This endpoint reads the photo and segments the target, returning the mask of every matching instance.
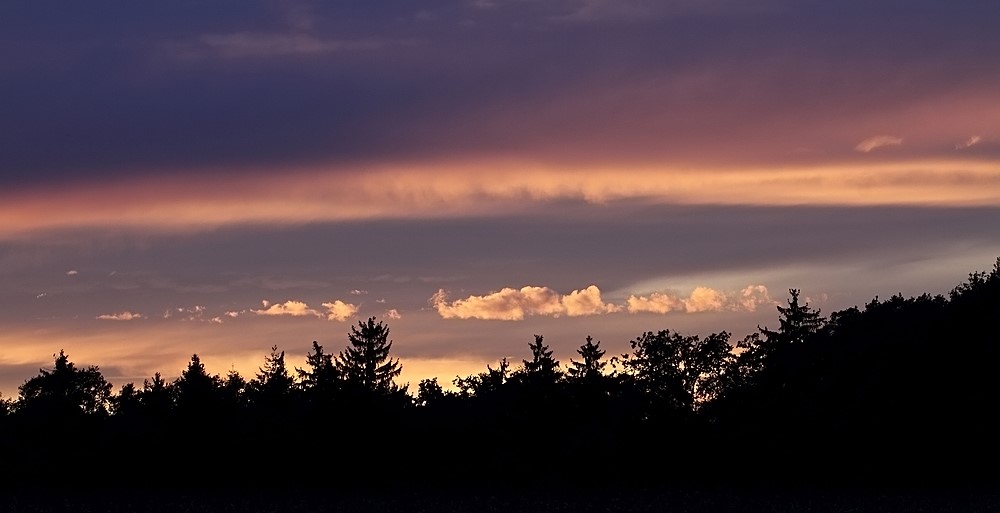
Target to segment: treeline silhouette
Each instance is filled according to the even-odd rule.
[[[253,377],[209,375],[197,354],[172,382],[158,373],[139,384],[125,384],[116,395],[97,367],[79,368],[60,350],[52,367],[23,382],[17,398],[0,402],[0,450],[3,482],[17,485],[152,488],[182,485],[197,487],[337,487],[354,490],[393,485],[426,488],[516,485],[529,491],[564,485],[590,490],[619,486],[869,483],[997,483],[1000,448],[998,345],[1000,334],[1000,257],[991,272],[974,272],[947,295],[894,296],[823,316],[792,289],[773,329],[764,327],[736,342],[727,331],[699,337],[666,330],[642,333],[630,342],[629,353],[609,356],[589,335],[566,365],[556,360],[540,334],[530,341],[523,361],[501,360],[480,373],[453,379],[454,390],[447,390],[435,379],[421,381],[413,391],[395,384],[402,365],[392,357],[388,326],[372,317],[350,328],[347,347],[335,355],[314,341],[303,368],[290,368],[276,345]]]

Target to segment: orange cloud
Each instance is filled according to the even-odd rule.
[[[603,302],[598,287],[591,285],[584,289],[573,291],[563,296],[549,287],[526,286],[519,289],[507,288],[482,296],[471,296],[449,302],[445,290],[441,289],[429,300],[443,319],[522,320],[527,316],[547,316],[558,317],[562,315],[575,316],[596,315],[620,311],[621,307]]]
[[[358,312],[358,306],[339,300],[322,303],[322,306],[328,310],[324,313],[310,307],[304,301],[290,300],[283,303],[271,303],[267,300],[262,300],[263,309],[251,310],[251,312],[258,315],[269,316],[314,317],[342,322],[347,320]],[[228,316],[235,317],[236,312],[226,312]]]
[[[346,303],[340,300],[337,300],[321,304],[327,309],[326,320],[343,322],[355,315],[358,311],[358,307],[355,305]]]
[[[136,313],[128,311],[124,311],[119,313],[105,314],[100,315],[95,318],[101,320],[127,321],[143,319],[146,317],[140,313]]]
[[[859,143],[855,148],[856,151],[867,153],[879,148],[890,146],[897,146],[903,144],[903,139],[899,137],[884,135],[879,135],[867,139]]]
[[[292,316],[296,317],[303,316],[313,316],[320,317],[321,315],[317,310],[311,309],[306,303],[299,301],[291,300],[281,303],[271,304],[268,300],[263,300],[262,303],[265,308],[257,310],[251,310],[254,314],[269,316]]]
[[[687,298],[674,293],[666,292],[655,292],[645,296],[631,295],[627,300],[627,310],[631,313],[638,313],[642,312],[664,314],[675,312],[691,313],[731,311],[754,311],[762,305],[775,304],[764,285],[750,285],[739,291],[725,292],[702,286],[696,287]]]
[[[564,169],[510,161],[474,162],[416,166],[391,166],[367,169],[319,168],[290,170],[279,177],[250,174],[236,187],[225,177],[213,177],[209,170],[199,182],[164,176],[155,179],[124,181],[104,186],[76,186],[60,189],[0,191],[0,240],[23,237],[44,231],[96,228],[134,229],[189,232],[243,224],[296,224],[394,218],[434,218],[506,215],[513,209],[565,200],[579,200],[596,203],[630,200],[682,204],[780,205],[994,205],[1000,203],[1000,166],[991,161],[934,161],[859,163],[817,166],[752,168],[645,166]]]
[[[955,145],[956,149],[960,150],[969,148],[982,142],[982,136],[975,135],[964,141],[960,143]]]

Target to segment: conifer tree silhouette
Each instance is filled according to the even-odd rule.
[[[371,317],[366,321],[359,321],[357,326],[352,326],[348,337],[350,345],[340,353],[336,361],[336,368],[346,385],[354,390],[383,395],[389,395],[400,390],[393,379],[401,374],[402,367],[397,359],[390,358],[389,353],[393,344],[389,337],[389,328],[381,321],[376,323],[375,317]]]

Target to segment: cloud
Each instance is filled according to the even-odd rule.
[[[380,304],[384,304],[386,303],[386,299],[384,298],[378,298],[377,300],[376,298],[376,303]]]
[[[765,285],[750,285],[738,291],[724,292],[702,286],[695,288],[687,298],[671,292],[655,292],[646,296],[631,295],[627,300],[627,310],[631,313],[638,313],[643,312],[665,314],[672,312],[694,313],[705,312],[740,311],[755,311],[762,305],[776,304],[770,297]]]
[[[627,300],[627,309],[629,313],[647,312],[663,314],[675,311],[685,311],[686,308],[683,300],[674,295],[663,293],[655,292],[647,296],[638,296],[632,295]]]
[[[43,292],[36,295],[36,299],[40,299],[46,297],[48,294],[45,292]]]
[[[397,309],[390,309],[385,312],[384,316],[389,319],[398,320],[396,319],[401,319],[401,315],[398,311]]]
[[[296,317],[307,316],[311,316],[322,317],[321,313],[311,308],[304,302],[294,300],[290,300],[283,303],[278,303],[272,304],[266,299],[261,302],[265,309],[255,310],[251,310],[254,314],[269,316],[292,316]]]
[[[982,136],[975,135],[963,142],[955,145],[955,149],[960,150],[969,148],[982,142]]]
[[[690,313],[720,311],[724,309],[727,299],[725,294],[707,287],[697,287],[692,292],[690,296],[684,302],[686,311]]]
[[[903,139],[899,137],[884,135],[879,135],[866,139],[855,146],[855,151],[866,153],[870,152],[876,149],[888,146],[897,146],[903,144]]]
[[[344,322],[358,312],[358,307],[355,305],[346,303],[340,300],[337,300],[321,304],[327,309],[326,320]]]
[[[755,311],[761,306],[775,305],[777,302],[769,296],[769,292],[766,286],[758,284],[759,285],[750,285],[741,290],[739,294],[729,299],[731,303],[735,305],[737,311]]]
[[[598,287],[591,285],[584,289],[573,291],[563,296],[549,287],[526,286],[519,289],[507,288],[482,296],[473,296],[449,302],[446,290],[440,289],[429,300],[442,318],[451,319],[522,320],[527,316],[547,316],[558,317],[562,315],[574,316],[595,315],[620,311],[621,307],[603,302]]]
[[[358,289],[354,289],[350,291],[351,296],[352,295],[367,295],[369,291],[365,290]]]
[[[97,316],[96,319],[101,320],[126,321],[136,320],[145,318],[144,314],[127,311],[122,311],[124,312],[109,314],[105,314]]]
[[[170,310],[166,310],[163,315],[163,319],[169,319],[174,317],[178,317],[182,320],[187,321],[205,320],[202,318],[206,311],[206,307],[201,305],[196,305],[192,307],[178,307]]]
[[[338,300],[322,303],[322,307],[327,308],[325,313],[312,308],[306,302],[291,300],[281,303],[272,304],[266,300],[261,302],[265,308],[258,310],[251,310],[251,312],[258,315],[277,316],[308,317],[324,318],[331,321],[338,321],[342,322],[350,318],[358,312],[358,306]],[[239,312],[226,312],[227,316],[236,317]]]
[[[75,276],[79,274],[77,270],[70,270],[66,272],[67,277],[68,276]]]
[[[562,298],[562,302],[568,316],[583,316],[617,312],[622,310],[621,306],[612,304],[604,303],[601,297],[601,293],[598,287],[594,285],[591,285],[586,288],[581,290],[575,290]]]

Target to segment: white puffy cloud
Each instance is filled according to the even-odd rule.
[[[80,273],[76,270],[70,270],[66,272],[67,277],[68,276],[75,276],[79,274]]]
[[[101,320],[126,321],[136,320],[146,318],[143,314],[139,313],[135,313],[130,311],[124,311],[119,313],[105,314],[100,315],[95,318]]]
[[[870,152],[876,149],[888,146],[897,146],[903,144],[903,139],[899,137],[886,135],[879,135],[863,140],[855,146],[855,151],[866,153]]]
[[[671,292],[655,292],[645,296],[632,295],[627,300],[627,310],[631,313],[645,312],[663,314],[674,312],[690,313],[732,311],[756,311],[758,307],[776,303],[770,298],[767,287],[763,285],[750,285],[740,290],[725,292],[702,286],[695,288],[687,297]]]
[[[352,295],[365,295],[369,294],[367,290],[358,289],[354,289],[350,291],[351,296]]]
[[[401,319],[401,315],[398,311],[397,309],[390,309],[385,312],[384,316],[389,319],[398,320],[396,319]]]
[[[321,304],[327,309],[326,320],[344,322],[358,312],[358,306],[351,304],[339,300],[334,301]]]
[[[527,316],[539,315],[557,317],[563,315],[573,316],[594,315],[619,311],[622,307],[602,302],[599,287],[591,285],[584,289],[573,291],[566,295],[562,295],[548,287],[526,286],[520,289],[504,288],[499,291],[480,296],[473,296],[448,302],[447,292],[441,289],[429,299],[442,318],[505,320],[522,320]]]

